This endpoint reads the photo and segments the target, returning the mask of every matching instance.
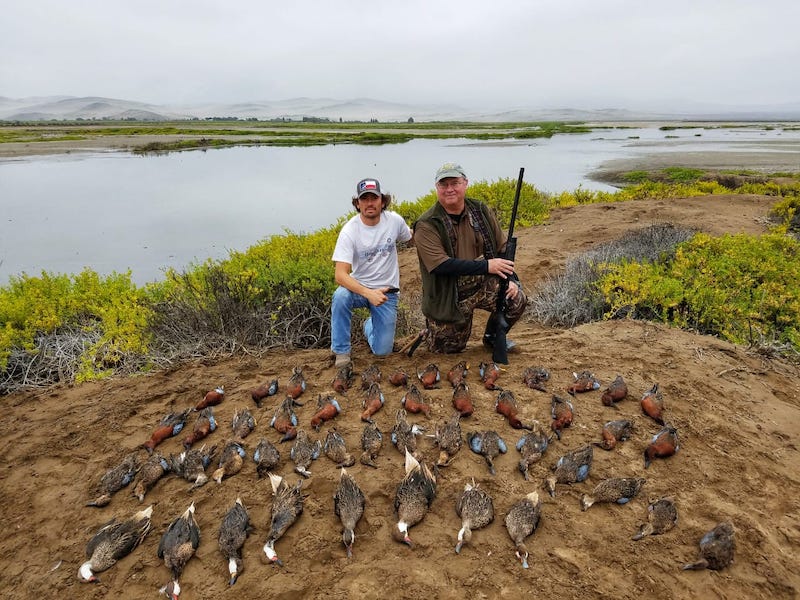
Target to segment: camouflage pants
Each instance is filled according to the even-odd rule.
[[[428,329],[427,346],[432,352],[447,353],[456,353],[465,350],[472,329],[473,313],[475,309],[481,309],[490,312],[495,312],[500,281],[497,276],[487,276],[474,294],[459,300],[458,308],[466,320],[460,323],[451,323],[439,322],[428,319],[427,324]],[[521,286],[515,299],[509,301],[506,314],[510,327],[522,316],[527,305],[527,298]]]

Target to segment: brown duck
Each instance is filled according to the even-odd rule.
[[[494,431],[485,431],[477,432],[469,433],[467,440],[470,449],[475,453],[483,456],[487,463],[491,474],[495,476],[496,472],[493,460],[500,454],[507,453],[507,446],[503,439]]]
[[[407,373],[402,369],[398,368],[390,377],[389,380],[391,384],[397,387],[403,387],[407,385],[409,377]]]
[[[522,499],[513,505],[506,516],[505,523],[508,533],[515,545],[515,555],[521,562],[523,568],[528,569],[528,558],[529,554],[525,544],[525,539],[536,531],[541,517],[541,500],[536,491],[529,493]]]
[[[273,492],[273,499],[271,513],[270,529],[263,550],[268,561],[282,566],[282,561],[278,558],[274,545],[295,522],[303,512],[304,501],[305,497],[302,493],[302,478],[298,480],[294,487],[290,487],[283,478],[270,472],[269,476]]]
[[[648,468],[653,458],[666,458],[674,455],[679,449],[679,442],[676,428],[667,423],[658,433],[654,435],[651,441],[644,451],[644,467]]]
[[[194,518],[195,506],[192,502],[187,510],[170,524],[166,532],[162,535],[156,555],[163,560],[165,565],[171,572],[172,580],[159,590],[174,600],[179,597],[181,590],[179,579],[185,566],[195,553],[200,541],[200,529]]]
[[[338,401],[333,396],[326,396],[318,395],[317,410],[311,420],[311,427],[318,431],[322,424],[335,418],[341,411]]]
[[[133,489],[133,495],[137,497],[140,502],[142,502],[146,494],[155,484],[160,479],[171,470],[170,466],[167,460],[157,452],[153,452],[140,468],[135,479]]]
[[[126,455],[121,462],[104,473],[100,480],[93,488],[91,494],[93,498],[85,506],[101,507],[106,506],[116,492],[130,484],[139,469],[140,465],[139,453],[135,451]]]
[[[213,406],[210,406],[200,411],[195,422],[192,433],[187,436],[183,441],[184,448],[188,449],[195,443],[205,438],[217,428],[217,424],[213,412]]]
[[[384,395],[380,389],[380,385],[376,382],[371,384],[365,394],[362,403],[363,412],[361,414],[361,420],[365,422],[372,422],[372,417],[384,404],[385,400]]]
[[[461,417],[468,417],[473,414],[474,410],[471,394],[467,385],[465,382],[460,382],[453,390],[452,404]]]
[[[501,390],[496,400],[495,407],[496,412],[506,417],[511,427],[517,429],[525,429],[530,430],[531,426],[523,424],[519,418],[517,404],[513,393],[509,390]]]
[[[628,502],[639,493],[646,480],[643,478],[609,478],[601,481],[597,484],[591,494],[583,494],[581,501],[581,509],[585,511],[594,504],[599,503],[611,503],[624,504]]]
[[[436,464],[437,467],[443,467],[448,466],[460,449],[463,443],[460,422],[460,414],[454,413],[449,420],[442,425],[436,428],[435,435],[435,442],[440,450],[439,457]]]
[[[421,413],[430,419],[430,406],[425,402],[423,397],[416,385],[411,384],[401,399],[401,405],[410,413],[417,414]]]
[[[482,528],[491,523],[494,517],[494,508],[491,496],[477,485],[473,479],[471,483],[465,484],[464,490],[456,502],[456,512],[462,521],[462,525],[457,535],[456,553],[460,553],[463,546],[471,542],[473,530]]]
[[[544,382],[549,380],[550,376],[550,371],[543,367],[537,366],[535,367],[528,367],[523,371],[522,380],[529,388],[544,392],[547,391],[544,385]]]
[[[347,553],[347,558],[352,558],[352,549],[355,539],[355,527],[363,515],[365,506],[365,496],[353,477],[343,468],[341,472],[338,486],[334,495],[334,511],[341,521],[343,529],[342,539]]]
[[[633,432],[633,425],[631,421],[627,420],[613,420],[605,423],[601,432],[602,438],[602,442],[594,442],[593,445],[600,447],[605,450],[613,450],[619,442],[629,439]]]
[[[195,405],[194,410],[196,411],[200,411],[210,406],[214,406],[220,404],[225,398],[224,386],[220,386],[207,392],[202,399]]]
[[[232,420],[232,427],[234,436],[240,440],[244,439],[252,432],[256,425],[256,421],[249,409],[245,408],[240,410],[236,408]]]
[[[265,438],[261,438],[254,451],[253,455],[253,459],[256,464],[257,475],[260,478],[266,477],[268,473],[278,466],[280,459],[280,452],[270,441]]]
[[[119,522],[113,519],[101,527],[90,540],[86,547],[86,555],[88,559],[79,569],[79,579],[84,582],[100,582],[95,574],[106,570],[113,566],[117,561],[131,553],[141,542],[146,536],[150,530],[153,507],[149,507],[137,512],[129,519]]]
[[[218,542],[221,553],[228,560],[229,580],[229,585],[234,585],[243,570],[242,549],[248,535],[253,529],[249,521],[249,515],[240,498],[237,498],[234,504],[224,517],[218,535]]]
[[[306,390],[307,385],[302,368],[298,366],[293,368],[292,374],[288,382],[286,392],[288,396],[295,400]]]
[[[170,465],[172,472],[194,484],[189,489],[200,487],[205,484],[208,480],[205,470],[213,459],[216,454],[217,447],[213,446],[208,450],[204,444],[201,448],[194,448],[181,452],[178,456],[170,455]]]
[[[361,384],[361,388],[365,391],[370,389],[373,384],[380,384],[382,378],[382,374],[379,367],[373,363],[366,368],[361,374],[362,383]]]
[[[422,371],[417,370],[417,376],[424,389],[431,389],[436,388],[440,380],[440,372],[437,365],[433,363],[429,363]]]
[[[305,431],[302,428],[298,433],[290,452],[290,458],[295,464],[295,471],[304,477],[310,477],[311,473],[308,469],[312,462],[319,457],[321,450],[321,443],[318,439],[312,442]]]
[[[466,361],[460,361],[449,370],[447,375],[447,379],[455,389],[459,384],[463,383],[468,373],[469,366]]]
[[[702,537],[699,543],[699,560],[682,566],[684,570],[698,570],[703,569],[720,570],[733,563],[735,548],[735,536],[732,524],[724,522],[716,526]]]
[[[554,394],[551,400],[551,419],[552,417],[551,427],[560,441],[562,429],[569,428],[573,421],[574,415],[574,410],[572,402],[568,399],[564,399]]]
[[[326,456],[332,460],[338,468],[351,467],[356,461],[347,450],[344,438],[337,432],[335,428],[331,428],[327,434],[323,446],[323,450]]]
[[[530,466],[540,461],[547,449],[551,440],[551,436],[547,432],[545,428],[535,419],[532,424],[529,432],[524,434],[518,441],[515,447],[519,452],[521,456],[518,467],[526,481],[530,480],[530,474],[529,470]]]
[[[400,453],[404,455],[408,451],[413,454],[416,450],[416,437],[425,431],[416,424],[412,425],[408,424],[406,410],[401,408],[396,411],[396,421],[391,432],[391,438],[392,442]]]
[[[152,452],[156,446],[165,440],[180,433],[184,426],[187,416],[193,410],[190,408],[182,412],[176,413],[175,412],[165,415],[153,431],[150,438],[141,445],[149,452]]]
[[[292,440],[296,437],[298,420],[292,407],[298,403],[290,396],[289,396],[277,407],[269,425],[284,436],[279,441],[281,442]]]
[[[218,483],[221,483],[223,479],[234,475],[240,472],[243,465],[246,454],[245,450],[239,441],[231,440],[224,447],[220,456],[218,467],[212,475],[212,479]]]
[[[660,425],[664,425],[663,413],[664,411],[664,404],[662,392],[659,389],[659,384],[655,383],[652,388],[643,394],[640,401],[641,408],[643,413],[651,418]]]
[[[628,387],[621,375],[617,375],[613,381],[609,385],[603,393],[601,397],[601,401],[604,406],[615,406],[616,403],[626,398],[628,394]]]
[[[481,362],[479,365],[479,374],[484,386],[487,390],[498,390],[503,389],[496,385],[497,380],[504,369],[500,367],[494,362],[488,363]]]
[[[599,389],[601,385],[600,381],[595,378],[594,374],[587,370],[585,370],[579,373],[573,373],[574,382],[567,388],[568,393],[573,396],[578,393],[583,393]]]
[[[436,477],[424,463],[420,463],[407,449],[405,456],[405,476],[398,486],[395,495],[394,505],[398,520],[393,530],[392,535],[395,540],[404,543],[413,548],[414,545],[407,531],[422,520],[427,512],[436,494]]]
[[[279,388],[278,379],[274,379],[267,383],[260,384],[251,390],[251,397],[258,409],[262,407],[263,400],[276,394]]]
[[[551,496],[555,496],[555,487],[557,483],[564,484],[580,483],[584,481],[588,476],[591,467],[593,456],[592,445],[587,445],[562,455],[555,464],[551,466],[552,475],[545,479],[545,487]]]
[[[349,390],[353,383],[355,378],[352,367],[352,363],[348,363],[338,369],[332,383],[333,390],[343,395]]]
[[[648,509],[648,523],[642,524],[639,529],[638,533],[631,538],[635,541],[640,540],[649,535],[660,535],[672,529],[677,522],[678,516],[677,510],[673,498],[669,497],[663,497],[649,504]]]
[[[363,452],[360,458],[360,462],[365,465],[377,468],[375,461],[382,446],[382,434],[378,429],[374,422],[365,424],[361,438],[361,445]]]

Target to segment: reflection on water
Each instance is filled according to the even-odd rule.
[[[398,201],[411,201],[433,190],[434,170],[445,161],[461,162],[472,181],[515,178],[520,167],[525,167],[525,180],[548,192],[577,189],[613,189],[588,179],[586,175],[606,160],[672,150],[747,150],[765,139],[800,138],[800,132],[756,129],[682,130],[666,131],[650,128],[597,130],[592,133],[510,143],[484,142],[463,139],[413,140],[404,144],[377,146],[339,145],[297,148],[267,147],[242,147],[141,157],[123,153],[79,154],[30,158],[0,162],[0,285],[7,283],[9,275],[22,273],[37,274],[42,270],[75,273],[87,266],[103,274],[130,269],[137,284],[161,278],[163,267],[180,267],[209,258],[224,258],[231,249],[243,250],[263,238],[286,230],[311,231],[331,224],[350,211],[355,182],[365,177],[376,177]]]

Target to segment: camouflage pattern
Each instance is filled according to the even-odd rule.
[[[443,353],[456,353],[464,350],[471,334],[474,309],[481,309],[493,313],[497,304],[497,298],[500,282],[498,276],[481,276],[483,280],[482,284],[475,293],[462,298],[460,289],[458,306],[459,310],[464,316],[465,320],[460,323],[450,323],[438,322],[428,319],[427,324],[428,329],[427,344],[429,351]],[[515,299],[509,301],[506,315],[510,327],[522,316],[527,305],[527,298],[521,286]]]

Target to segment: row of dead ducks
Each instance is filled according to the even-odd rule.
[[[86,549],[87,561],[79,568],[79,578],[86,582],[98,581],[96,573],[102,572],[133,551],[151,530],[152,506],[121,522],[113,520],[101,527],[88,543]],[[408,530],[423,520],[435,497],[437,482],[433,471],[406,450],[404,477],[396,488],[394,503],[397,519],[392,535],[395,540],[414,547]],[[200,530],[194,516],[195,508],[193,502],[186,511],[172,522],[161,538],[157,552],[173,578],[159,591],[176,600],[181,590],[179,580],[185,566],[194,554],[200,542]],[[273,494],[269,532],[263,549],[265,561],[282,565],[274,545],[303,513],[304,498],[301,478],[292,487],[280,476],[269,473]],[[492,497],[473,481],[465,485],[463,492],[456,500],[456,511],[461,520],[455,551],[460,553],[464,545],[470,543],[473,531],[485,527],[494,520],[495,512]],[[251,529],[250,518],[240,498],[222,520],[218,537],[219,548],[228,562],[229,584],[233,585],[243,570],[242,547]],[[537,530],[541,518],[542,502],[534,490],[514,503],[506,514],[504,522],[516,555],[524,568],[528,567],[528,551],[524,541]],[[343,526],[342,540],[350,559],[355,539],[355,529],[364,512],[365,496],[353,477],[343,468],[334,498],[334,511]],[[729,523],[720,523],[700,539],[698,560],[685,565],[684,569],[722,569],[732,561],[735,548],[734,530]],[[660,534],[670,530],[677,522],[677,511],[671,498],[662,498],[648,506],[648,521],[632,539],[638,540],[649,534]],[[639,493],[644,479],[609,479],[599,483],[592,495],[592,502],[602,501],[624,503]]]

